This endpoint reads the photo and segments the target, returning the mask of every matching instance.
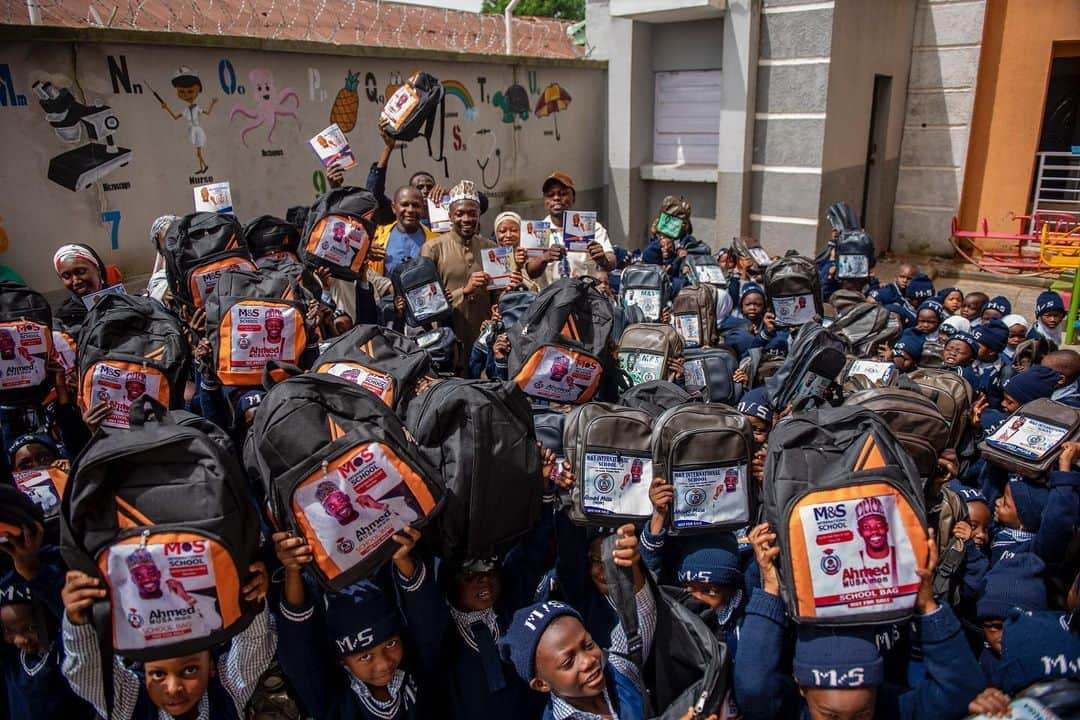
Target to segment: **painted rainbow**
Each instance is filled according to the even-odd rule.
[[[477,118],[477,113],[472,95],[469,91],[461,82],[454,80],[443,80],[442,84],[446,95],[458,98],[463,104],[465,111],[465,118],[469,121],[473,121]]]

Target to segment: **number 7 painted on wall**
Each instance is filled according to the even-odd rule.
[[[111,248],[117,251],[119,244],[119,238],[118,234],[121,218],[121,213],[117,210],[111,210],[102,213],[101,217],[103,222],[111,223]]]

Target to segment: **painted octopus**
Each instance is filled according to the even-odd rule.
[[[268,142],[272,142],[279,116],[289,116],[300,122],[295,110],[299,108],[300,100],[296,92],[290,88],[285,88],[279,91],[275,89],[273,74],[268,69],[254,69],[249,74],[250,87],[254,88],[255,107],[251,109],[241,106],[234,107],[229,115],[230,124],[236,115],[241,115],[252,121],[242,130],[241,137],[242,143],[247,146],[246,137],[249,132],[269,124]],[[295,102],[295,106],[285,104],[291,97]]]

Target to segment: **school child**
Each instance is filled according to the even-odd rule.
[[[960,314],[971,323],[973,328],[981,323],[981,319],[984,307],[989,301],[989,296],[982,292],[977,291],[965,294],[961,308]]]
[[[82,298],[100,290],[110,284],[107,279],[107,266],[94,249],[84,244],[76,243],[61,245],[54,254],[53,263],[56,273],[70,295],[53,314],[54,328],[77,337],[88,312]]]
[[[926,299],[919,304],[916,311],[916,322],[913,330],[923,335],[927,341],[936,341],[940,327],[947,317],[947,313],[941,303],[934,299]]]
[[[973,335],[966,332],[956,332],[945,344],[943,351],[943,368],[954,371],[969,382],[973,389],[977,386],[978,378],[973,366],[978,352],[978,344]]]
[[[501,657],[532,690],[548,696],[543,716],[547,720],[575,718],[619,718],[625,720],[644,718],[646,704],[640,684],[640,669],[624,656],[628,648],[622,626],[616,627],[606,662],[602,650],[587,633],[577,611],[565,603],[552,601],[523,607],[515,613],[506,633],[499,643]],[[656,621],[656,602],[646,582],[639,559],[634,528],[628,524],[619,528],[614,556],[617,566],[632,568],[643,656],[647,657],[651,650]]]
[[[985,575],[985,587],[976,603],[975,619],[981,628],[984,637],[983,650],[979,657],[979,663],[987,683],[994,686],[997,682],[1002,662],[1002,630],[1004,622],[1013,609],[1030,612],[1046,611],[1047,607],[1047,595],[1044,575],[1046,567],[1043,561],[1034,553],[1020,553],[1001,560]]]
[[[948,487],[958,493],[965,502],[968,512],[968,518],[957,522],[953,528],[953,536],[964,541],[964,572],[960,591],[961,607],[969,606],[982,594],[986,575],[989,569],[989,539],[992,515],[988,501],[979,490],[961,485],[958,480],[952,480]]]
[[[985,305],[981,314],[981,323],[985,324],[992,319],[1000,319],[1007,315],[1011,314],[1012,310],[1010,301],[1001,294],[989,300]]]
[[[1080,640],[1066,629],[1064,616],[1057,612],[1033,612],[1029,613],[1012,610],[1003,625],[1002,632],[1001,668],[993,684],[1008,694],[1015,694],[1037,682],[1057,678],[1078,676],[1076,669],[1080,661]]]
[[[775,561],[781,550],[767,523],[754,527],[750,533],[762,578],[761,587],[754,587],[744,621],[734,667],[736,701],[745,720],[859,718],[921,720],[964,717],[969,702],[985,685],[953,611],[933,599],[932,578],[937,562],[936,543],[932,542],[928,566],[917,569],[921,584],[916,601],[915,638],[920,643],[927,672],[919,684],[905,690],[884,683],[884,664],[869,628],[797,628],[794,657],[790,668],[784,662],[788,619],[779,592],[779,580]]]
[[[275,551],[286,572],[280,620],[280,663],[308,712],[312,717],[372,720],[410,720],[426,717],[425,703],[434,703],[417,683],[417,674],[427,683],[435,676],[438,648],[429,641],[438,635],[438,626],[430,627],[439,615],[442,604],[431,569],[411,555],[421,532],[411,527],[393,537],[400,546],[393,558],[394,582],[401,599],[401,612],[388,595],[372,582],[363,582],[339,592],[325,594],[322,613],[317,612],[315,595],[305,588],[301,570],[314,559],[313,551],[301,539],[286,532],[274,533]],[[335,662],[329,660],[321,639],[325,636]],[[408,646],[401,613],[408,621]]]
[[[1066,313],[1063,301],[1059,294],[1053,291],[1047,290],[1039,294],[1036,303],[1036,321],[1030,332],[1029,337],[1044,337],[1056,346],[1061,345],[1063,334],[1061,325]]]
[[[249,626],[232,639],[230,646],[216,658],[208,651],[156,661],[142,663],[141,671],[129,667],[119,656],[115,657],[111,674],[113,682],[111,715],[107,713],[106,693],[98,638],[88,616],[92,604],[108,595],[101,580],[78,571],[68,571],[62,594],[64,607],[62,634],[65,656],[63,672],[73,690],[92,705],[102,717],[120,720],[240,720],[260,678],[272,662],[277,644],[277,637],[265,605]],[[253,577],[240,591],[248,602],[263,602],[267,591],[268,581],[265,566],[257,562],[248,568]]]
[[[959,333],[970,333],[971,325],[966,319],[959,315],[955,314],[945,318],[939,327],[939,332],[948,339]]]
[[[999,407],[1001,399],[1001,384],[1008,369],[999,355],[1007,345],[1008,329],[998,318],[990,318],[974,328],[972,334],[978,345],[978,349],[973,367],[978,379],[973,389],[985,396],[992,407]]]
[[[1070,349],[1051,351],[1042,360],[1040,364],[1051,368],[1062,374],[1058,386],[1052,394],[1051,399],[1073,407],[1080,407],[1080,354]]]
[[[1036,399],[1050,397],[1061,378],[1060,373],[1048,367],[1037,365],[1012,376],[1003,383],[1003,397],[1000,410],[989,408],[982,411],[979,420],[981,426],[986,434],[992,433],[1002,421],[1006,420],[1009,415],[1015,412],[1023,405]]]
[[[918,307],[921,303],[934,297],[935,293],[932,281],[925,273],[917,273],[911,280],[905,292],[905,297],[912,307]]]
[[[957,287],[947,287],[937,292],[937,299],[945,309],[949,316],[957,316],[961,309],[964,296],[962,291]]]
[[[912,279],[919,274],[917,267],[909,263],[905,263],[899,267],[894,282],[871,288],[867,293],[867,298],[882,305],[896,304],[903,301]]]
[[[924,344],[924,337],[916,331],[910,329],[904,331],[898,341],[892,346],[889,359],[900,372],[907,373],[917,369],[919,360],[922,355]]]
[[[1015,313],[1004,316],[1001,321],[1008,329],[1007,347],[1002,351],[1002,356],[1003,360],[1006,364],[1011,365],[1015,356],[1015,350],[1017,346],[1027,338],[1029,331],[1029,324],[1026,318]]]

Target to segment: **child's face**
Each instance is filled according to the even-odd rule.
[[[768,424],[759,418],[755,417],[749,417],[748,419],[752,430],[754,441],[757,445],[766,445],[770,429]]]
[[[1013,413],[1021,407],[1021,403],[1016,400],[1011,396],[1005,392],[1002,402],[1002,406],[1005,412],[1009,413]]]
[[[936,330],[941,322],[935,310],[925,309],[918,312],[915,329],[923,333],[930,333]]]
[[[1026,339],[1027,331],[1023,325],[1018,324],[1010,325],[1007,343],[1009,348],[1015,348]]]
[[[501,578],[498,571],[492,571],[468,574],[456,580],[454,603],[458,610],[465,612],[471,612],[490,609],[498,600],[501,594]]]
[[[982,622],[984,637],[989,647],[995,654],[1000,655],[1002,651],[1003,627],[1003,620],[999,618],[993,618],[991,619],[984,619]]]
[[[179,658],[148,662],[145,665],[145,679],[147,691],[152,703],[174,717],[182,716],[196,706],[208,687],[212,668],[212,661],[208,650],[199,653]]]
[[[946,296],[942,301],[942,305],[950,315],[956,314],[961,308],[963,304],[963,295],[958,291],[953,291]]]
[[[714,583],[691,582],[684,584],[684,587],[691,596],[707,605],[712,609],[716,610],[724,606],[730,599],[734,593],[735,587],[728,585],[722,585]]]
[[[982,311],[981,318],[982,323],[986,323],[992,319],[999,319],[1003,317],[1002,313],[996,309],[988,308]]]
[[[965,297],[962,303],[960,312],[961,316],[973,322],[977,317],[978,318],[982,310],[983,301],[978,297]]]
[[[589,546],[588,554],[590,578],[594,586],[599,593],[606,596],[608,592],[608,587],[604,570],[603,560],[601,552],[602,542],[602,538],[598,537],[593,539]]]
[[[997,359],[998,355],[998,352],[992,350],[988,347],[981,343],[978,343],[978,354],[977,356],[978,360],[983,361],[991,362]]]
[[[40,443],[31,442],[19,448],[13,458],[14,471],[24,471],[47,467],[57,460],[56,455],[46,446]]]
[[[906,291],[912,279],[917,273],[917,269],[910,265],[905,265],[900,268],[896,277],[895,283],[901,291]]]
[[[907,352],[897,351],[892,352],[892,361],[895,367],[902,372],[906,373],[913,369],[916,364]]]
[[[876,688],[857,688],[845,689],[823,688],[799,688],[806,701],[808,709],[813,720],[873,720],[876,700]]]
[[[742,313],[747,320],[756,321],[762,317],[764,313],[764,300],[760,294],[752,294],[743,299],[740,305]]]
[[[1016,529],[1020,528],[1021,524],[1013,498],[1010,485],[1006,484],[1004,492],[995,502],[994,515],[994,519],[997,524]]]
[[[945,365],[954,366],[961,366],[968,362],[972,359],[972,352],[970,346],[965,342],[961,340],[951,340],[945,344],[943,352],[943,361]]]
[[[975,544],[980,547],[985,547],[989,538],[988,527],[991,519],[989,507],[984,502],[974,502],[968,504],[969,518],[968,522],[972,529],[972,539]]]
[[[1048,329],[1055,329],[1061,322],[1064,317],[1064,313],[1059,310],[1052,310],[1044,312],[1039,318]]]
[[[568,701],[596,697],[603,692],[605,685],[603,670],[602,652],[581,623],[575,617],[565,616],[554,620],[544,632],[536,648],[536,676],[530,682],[530,688],[542,693],[551,692]]]
[[[352,675],[368,686],[385,687],[389,685],[401,663],[404,651],[400,636],[395,635],[383,642],[361,652],[342,657],[340,661]]]
[[[4,641],[31,655],[37,655],[40,650],[40,642],[31,605],[24,603],[6,605],[0,608],[0,621],[3,631]]]

